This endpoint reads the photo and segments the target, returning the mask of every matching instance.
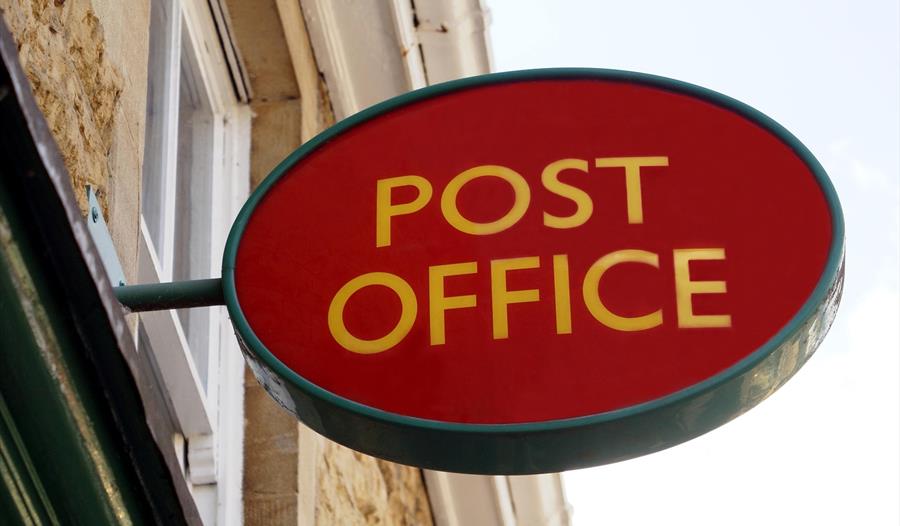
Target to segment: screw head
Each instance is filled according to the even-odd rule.
[[[96,207],[92,207],[91,212],[91,218],[94,223],[97,223],[99,216],[99,212],[97,208]]]

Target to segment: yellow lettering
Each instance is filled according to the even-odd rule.
[[[390,246],[391,242],[391,217],[410,214],[422,209],[432,197],[432,186],[425,178],[414,175],[409,175],[377,180],[376,205],[376,247]],[[411,186],[417,189],[418,194],[413,201],[396,205],[391,203],[392,190],[400,186]]]
[[[521,219],[526,211],[530,202],[530,189],[524,178],[516,172],[506,167],[493,165],[476,166],[454,177],[444,189],[441,199],[441,208],[445,218],[451,226],[464,233],[475,235],[486,235],[498,233],[511,227]],[[497,220],[486,223],[476,223],[462,216],[457,208],[457,198],[459,192],[466,183],[481,177],[496,177],[504,180],[514,189],[515,199],[512,207],[504,216]]]
[[[568,257],[564,254],[553,255],[554,292],[556,319],[556,334],[572,334],[570,287]]]
[[[417,315],[417,303],[415,295],[409,284],[401,278],[393,274],[381,272],[373,272],[358,276],[345,284],[335,295],[329,307],[328,314],[328,325],[331,333],[336,342],[349,351],[361,354],[373,354],[382,352],[391,348],[399,343],[410,331]],[[381,285],[389,288],[397,294],[401,301],[401,316],[394,328],[386,335],[380,338],[372,340],[366,340],[355,337],[348,330],[344,322],[343,315],[346,303],[353,294],[361,289],[373,285]]]
[[[500,259],[491,261],[492,314],[493,324],[493,339],[508,339],[508,305],[514,303],[535,302],[539,300],[539,291],[535,289],[529,289],[514,291],[508,291],[507,286],[506,273],[511,270],[532,269],[539,267],[539,260],[538,256],[528,257]]]
[[[691,281],[689,265],[692,260],[725,260],[725,251],[721,248],[700,248],[696,249],[674,249],[673,256],[675,279],[677,315],[679,328],[708,328],[731,327],[731,315],[697,315],[693,313],[692,300],[692,295],[697,294],[726,293],[727,289],[726,281]]]
[[[589,195],[579,188],[563,183],[559,179],[559,174],[562,170],[569,169],[579,170],[588,173],[588,162],[581,159],[562,159],[549,164],[543,170],[541,179],[544,186],[553,193],[571,200],[576,204],[576,212],[567,217],[560,217],[544,212],[543,217],[544,225],[553,228],[563,229],[577,227],[585,223],[590,217],[593,211],[593,204]]]
[[[629,224],[643,224],[642,194],[640,180],[640,167],[668,166],[668,157],[662,156],[656,157],[633,157],[599,158],[595,159],[595,166],[599,168],[625,167],[627,211]]]
[[[467,295],[446,297],[444,290],[444,279],[449,276],[474,274],[477,270],[476,262],[459,263],[433,266],[429,267],[429,297],[430,319],[430,345],[441,345],[445,343],[445,318],[444,314],[446,310],[472,307],[476,307],[476,295]]]
[[[630,332],[650,329],[662,324],[663,319],[661,308],[647,315],[633,317],[624,317],[616,315],[607,309],[600,299],[598,289],[600,280],[605,272],[614,266],[623,263],[640,263],[659,268],[659,258],[657,254],[647,251],[631,249],[612,252],[600,258],[588,269],[583,282],[583,295],[586,306],[592,315],[605,326],[621,331]]]

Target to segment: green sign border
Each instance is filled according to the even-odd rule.
[[[252,194],[237,217],[228,238],[223,259],[223,284],[226,303],[239,341],[254,374],[271,396],[315,431],[353,449],[396,462],[432,469],[466,473],[515,475],[554,472],[616,462],[671,447],[716,428],[762,401],[794,374],[818,346],[834,319],[843,286],[844,222],[839,201],[827,174],[809,150],[785,128],[753,108],[719,93],[684,82],[636,72],[582,68],[564,68],[515,71],[478,76],[431,86],[382,102],[344,120],[310,140],[279,164]],[[241,237],[256,207],[292,166],[342,133],[383,114],[431,98],[479,86],[551,79],[594,79],[647,86],[693,97],[726,109],[772,133],[793,150],[814,174],[828,203],[832,219],[833,237],[825,268],[813,292],[791,321],[765,344],[733,366],[701,382],[667,396],[627,408],[576,418],[520,424],[460,424],[416,418],[388,412],[343,398],[308,381],[277,359],[254,333],[242,311],[235,287],[235,261]]]

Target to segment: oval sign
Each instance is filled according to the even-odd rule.
[[[229,235],[223,271],[228,308],[255,375],[280,403],[317,431],[352,448],[398,462],[449,471],[515,474],[550,472],[617,461],[669,447],[721,425],[770,395],[808,359],[833,320],[841,289],[844,233],[839,203],[822,168],[806,148],[778,124],[749,107],[715,92],[664,78],[620,71],[568,69],[493,74],[429,87],[377,105],[339,123],[294,152],[254,192]]]

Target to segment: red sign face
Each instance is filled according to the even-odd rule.
[[[770,130],[722,105],[665,87],[606,79],[537,78],[472,86],[404,104],[348,128],[280,168],[280,176],[258,201],[241,235],[233,269],[237,300],[253,333],[271,354],[302,378],[335,396],[395,415],[461,424],[513,424],[555,421],[621,410],[669,396],[724,372],[757,351],[795,318],[821,280],[835,242],[831,204],[805,159]]]

